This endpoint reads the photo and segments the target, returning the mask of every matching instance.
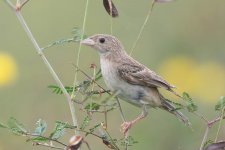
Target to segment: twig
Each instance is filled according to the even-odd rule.
[[[136,40],[135,41],[131,49],[130,54],[131,56],[132,54],[132,53],[137,44],[137,43],[139,40],[143,32],[144,28],[146,25],[151,15],[156,1],[154,0],[152,0],[151,6],[146,17],[144,22],[140,30]]]
[[[113,95],[109,92],[110,91],[105,89],[99,84],[97,83],[99,82],[97,82],[90,77],[90,76],[77,66],[73,64],[73,66],[78,70],[76,71],[80,71],[82,73],[89,79],[93,82],[100,88],[104,90],[104,91],[110,95]]]
[[[42,146],[51,148],[64,150],[67,148],[58,147],[53,145],[46,144],[48,143],[42,143],[36,142],[32,145],[38,146]]]
[[[220,121],[220,124],[218,128],[216,137],[215,140],[216,143],[219,132],[220,128],[221,128],[222,120],[225,119],[224,113],[224,109],[223,109],[220,117],[217,118],[212,120],[213,121],[207,121],[207,120],[204,116],[200,115],[199,117],[200,117],[205,121],[207,122],[207,126],[205,131],[203,139],[201,143],[200,150],[203,150],[205,142],[206,142],[208,136],[209,130],[216,122]]]
[[[29,2],[29,0],[25,0],[23,3],[22,1],[21,8],[28,2]]]
[[[205,142],[206,142],[208,135],[209,130],[209,126],[208,125],[205,131],[203,139],[201,143],[200,150],[203,150]]]
[[[17,17],[26,33],[29,38],[33,44],[38,54],[39,54],[43,61],[46,66],[50,72],[52,76],[55,80],[56,82],[63,92],[67,99],[67,103],[68,102],[71,114],[73,123],[74,126],[78,126],[77,119],[75,112],[75,109],[71,100],[70,96],[66,90],[64,86],[57,75],[52,67],[45,56],[41,49],[41,48],[37,42],[29,28],[26,23],[21,13],[20,14],[20,10],[16,10],[16,9],[13,5],[9,0],[6,0],[7,4],[12,8],[14,8],[14,11]],[[24,5],[28,2],[26,1],[23,5]],[[76,132],[76,129],[75,130]]]
[[[87,12],[88,10],[89,0],[86,0],[85,13],[84,14],[83,23],[82,30],[81,39],[83,39],[84,35],[85,28],[86,24]],[[76,66],[79,66],[80,56],[81,48],[82,44],[80,42],[79,45],[77,56]],[[74,96],[75,88],[77,80],[77,70],[75,73],[73,87],[74,87],[73,90],[72,95],[71,95],[73,99]]]
[[[219,121],[221,120],[221,117],[219,117],[213,120],[208,122],[208,126],[211,128],[213,125],[214,124]],[[225,118],[225,116],[222,117],[224,120]]]
[[[225,107],[224,106],[221,112],[221,115],[219,121],[219,125],[216,136],[215,141],[216,143],[217,141],[221,127],[223,118],[224,116]]]

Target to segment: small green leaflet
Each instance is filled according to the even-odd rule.
[[[83,34],[82,30],[77,27],[75,27],[74,29],[73,27],[72,33],[74,36],[73,37],[74,41],[79,42],[84,39],[87,38],[87,35],[83,35]]]
[[[69,129],[74,129],[78,127],[71,125],[70,124],[66,122],[56,121],[56,124],[60,124],[64,125],[64,128]]]
[[[80,129],[83,130],[88,126],[90,121],[91,121],[91,118],[88,116],[86,116],[83,121],[81,125]]]
[[[59,94],[63,94],[63,93],[60,87],[59,87],[55,85],[50,85],[47,87],[53,90],[52,93]],[[70,94],[72,93],[73,89],[73,87],[65,86],[66,91]],[[75,91],[76,91],[76,90],[75,89]]]
[[[39,136],[37,137],[35,137],[31,139],[31,141],[36,142],[45,142],[49,141],[49,139],[45,137]]]
[[[7,123],[8,128],[15,134],[18,135],[23,135],[21,134],[27,133],[27,130],[26,130],[24,125],[16,120],[15,118],[11,117],[10,117]]]
[[[191,97],[190,97],[188,93],[184,92],[183,93],[183,98],[186,102],[187,104],[187,108],[189,112],[192,112],[197,111],[198,107],[193,101]]]
[[[77,127],[72,126],[67,123],[62,122],[58,121],[57,121],[55,125],[54,131],[50,134],[49,138],[52,139],[56,140],[63,136],[65,132],[65,129],[68,128],[73,129]]]
[[[221,96],[218,102],[215,107],[216,112],[217,111],[221,111],[225,106],[225,96]]]
[[[100,106],[100,105],[94,102],[90,102],[92,103],[88,103],[85,107],[86,110],[99,110]]]
[[[0,123],[0,128],[6,128],[8,127]]]
[[[134,139],[132,136],[128,136],[127,140],[126,138],[120,139],[122,147],[123,146],[127,145],[125,144],[128,143],[128,146],[132,146],[137,143],[139,142],[135,140]]]
[[[43,135],[44,131],[45,132],[47,128],[47,123],[44,121],[40,119],[39,119],[36,124],[37,124],[37,126],[34,132],[35,135]]]

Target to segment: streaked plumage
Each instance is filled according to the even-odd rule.
[[[188,120],[181,112],[175,110],[175,107],[168,101],[159,93],[158,88],[162,88],[171,92],[178,96],[180,95],[173,91],[174,86],[170,84],[165,80],[154,72],[138,62],[131,57],[127,54],[119,40],[114,37],[115,36],[101,34],[97,34],[82,41],[81,43],[89,46],[95,49],[99,52],[100,56],[100,61],[102,73],[103,77],[108,88],[113,91],[118,93],[118,97],[127,101],[128,102],[140,107],[143,106],[143,111],[142,115],[133,121],[125,128],[126,132],[130,127],[130,126],[138,120],[145,117],[147,114],[144,107],[158,107],[168,111],[176,116],[182,121],[186,124],[190,124]]]

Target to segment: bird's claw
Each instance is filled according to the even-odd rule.
[[[121,124],[121,132],[123,132],[123,134],[127,137],[128,132],[131,127],[133,123],[131,122],[123,122],[125,123]]]

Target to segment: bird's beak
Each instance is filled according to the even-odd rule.
[[[95,45],[95,44],[94,40],[93,40],[89,38],[82,40],[81,43],[82,44],[89,46],[91,46]]]

